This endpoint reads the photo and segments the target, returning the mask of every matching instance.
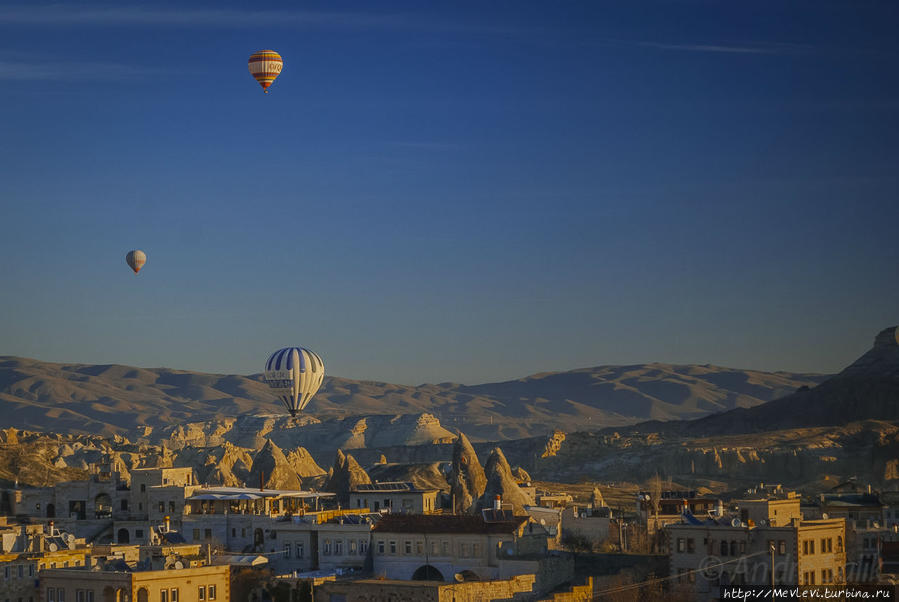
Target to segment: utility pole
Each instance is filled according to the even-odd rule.
[[[772,599],[776,596],[775,591],[775,545],[772,540],[769,546],[770,555],[771,559],[770,570],[770,577],[772,592]]]

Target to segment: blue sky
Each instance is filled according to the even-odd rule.
[[[593,365],[656,361],[804,371],[836,371],[868,348],[877,330],[899,322],[897,219],[899,215],[899,48],[896,3],[669,2],[267,3],[264,10],[242,3],[69,3],[0,3],[0,218],[0,353],[43,359],[252,373],[276,347],[300,343],[319,352],[332,375],[397,382],[480,382]],[[249,54],[270,47],[285,57],[283,73],[265,96],[246,70]],[[147,268],[136,278],[124,265],[124,254],[133,247],[148,252]]]

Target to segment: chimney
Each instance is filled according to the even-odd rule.
[[[501,497],[500,495],[496,495],[494,501],[493,509],[497,511],[500,511],[502,506],[501,501]]]

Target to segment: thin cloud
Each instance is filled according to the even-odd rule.
[[[811,52],[812,48],[807,45],[779,43],[751,44],[701,44],[697,43],[681,44],[650,42],[630,42],[633,45],[661,50],[713,53],[748,54],[760,54],[775,55],[805,53]]]
[[[136,80],[153,72],[151,70],[119,63],[105,62],[67,62],[61,61],[31,62],[0,60],[0,80],[14,81],[113,81]]]

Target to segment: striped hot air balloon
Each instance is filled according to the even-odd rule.
[[[306,348],[298,347],[286,347],[275,352],[267,359],[263,376],[264,380],[284,404],[291,416],[295,417],[298,412],[304,409],[321,385],[324,374],[323,362],[319,356]]]
[[[133,270],[136,275],[139,272],[146,262],[147,258],[146,254],[140,250],[132,250],[127,253],[126,257],[126,261],[129,266]]]
[[[272,50],[262,50],[251,55],[248,62],[249,71],[262,87],[265,93],[268,93],[268,88],[281,72],[283,64],[282,57],[276,52]]]

